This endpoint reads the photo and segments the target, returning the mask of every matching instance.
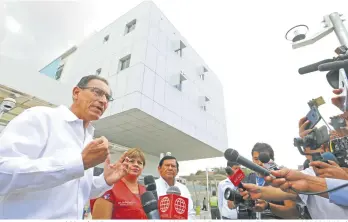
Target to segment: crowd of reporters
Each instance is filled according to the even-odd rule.
[[[313,135],[316,128],[309,128],[310,121],[304,116],[299,122],[299,137],[303,139],[311,137],[312,146],[305,146],[309,144],[303,143],[304,149],[300,153],[305,155],[306,159],[303,171],[295,170],[284,167],[280,167],[274,162],[275,158],[274,152],[270,145],[263,143],[256,143],[252,151],[252,162],[248,162],[245,157],[240,157],[237,151],[231,149],[225,152],[225,156],[228,161],[227,167],[232,169],[233,174],[241,163],[246,167],[256,169],[256,173],[249,174],[244,180],[242,185],[238,186],[230,184],[230,188],[234,189],[234,194],[225,196],[228,199],[231,212],[235,209],[238,209],[238,219],[251,219],[255,218],[264,219],[341,219],[348,218],[348,182],[347,153],[348,147],[344,146],[338,149],[332,141],[340,141],[344,145],[348,135],[347,127],[330,130],[328,141],[317,144],[320,138],[316,138]],[[332,103],[341,109],[342,98],[339,96],[332,99]],[[347,111],[338,117],[347,122]],[[340,94],[343,90],[334,90],[334,94]],[[267,156],[266,161],[261,161],[261,156]],[[257,165],[268,170],[260,170]],[[234,157],[227,152],[235,153]],[[225,195],[221,191],[220,196]],[[253,204],[245,204],[250,202]],[[243,214],[246,210],[247,214]]]

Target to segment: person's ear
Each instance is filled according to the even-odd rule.
[[[73,100],[77,100],[78,96],[78,95],[80,92],[80,88],[78,87],[74,87],[72,92],[72,96]]]

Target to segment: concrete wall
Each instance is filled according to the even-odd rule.
[[[187,134],[223,152],[227,147],[227,139],[225,113],[222,86],[218,78],[202,59],[168,20],[154,3],[148,1],[142,3],[99,32],[91,36],[83,42],[73,54],[66,58],[65,66],[60,81],[64,83],[76,84],[83,75],[96,74],[96,70],[101,68],[100,76],[104,77],[109,81],[115,100],[105,114],[104,117],[115,114],[135,108],[141,110]],[[174,87],[172,82],[173,76],[178,76],[182,71],[188,80],[183,82],[181,92]],[[119,60],[127,55],[131,55],[130,67],[119,72]],[[125,36],[125,26],[136,18],[136,28]],[[174,51],[181,42],[186,45],[181,57]],[[206,112],[200,106],[200,98],[206,96],[210,100],[206,105]],[[199,76],[203,66],[208,70],[203,81]],[[109,39],[106,43],[104,39],[108,35]]]

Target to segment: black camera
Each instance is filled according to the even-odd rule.
[[[329,118],[331,119],[331,120],[329,124],[336,130],[338,130],[347,126],[346,125],[345,119],[339,116],[334,116]]]
[[[226,188],[226,189],[224,193],[224,198],[227,200],[233,201],[236,206],[244,207],[244,208],[248,209],[252,209],[255,205],[255,201],[253,200],[244,200],[242,196],[241,196],[239,192],[230,188]]]
[[[300,148],[303,147],[309,147],[313,150],[317,149],[318,148],[325,143],[328,143],[330,139],[330,137],[326,126],[325,125],[318,128],[314,128],[312,132],[307,135],[303,138],[295,138],[294,141],[294,146],[296,146],[299,150],[299,152],[303,155],[307,155],[303,152],[305,151]]]
[[[338,164],[342,167],[348,167],[348,137],[340,137],[342,138],[337,138],[330,141],[330,152],[334,154],[338,161]]]

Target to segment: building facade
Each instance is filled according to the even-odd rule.
[[[96,136],[106,136],[115,145],[113,158],[117,158],[123,151],[118,147],[140,147],[145,151],[148,162],[146,173],[151,174],[156,174],[158,161],[160,153],[169,151],[180,160],[187,160],[222,156],[222,152],[227,148],[227,137],[222,84],[214,73],[158,8],[153,2],[145,1],[103,29],[84,40],[81,44],[74,46],[49,64],[40,71],[41,77],[52,84],[64,86],[64,89],[77,84],[81,77],[91,74],[101,76],[107,79],[113,92],[114,101],[110,104],[108,109],[100,120],[94,123]],[[44,100],[55,105],[60,105],[48,98],[50,94],[59,94],[59,92],[47,92]],[[61,104],[71,104],[71,96]],[[13,89],[20,90],[17,86]]]

